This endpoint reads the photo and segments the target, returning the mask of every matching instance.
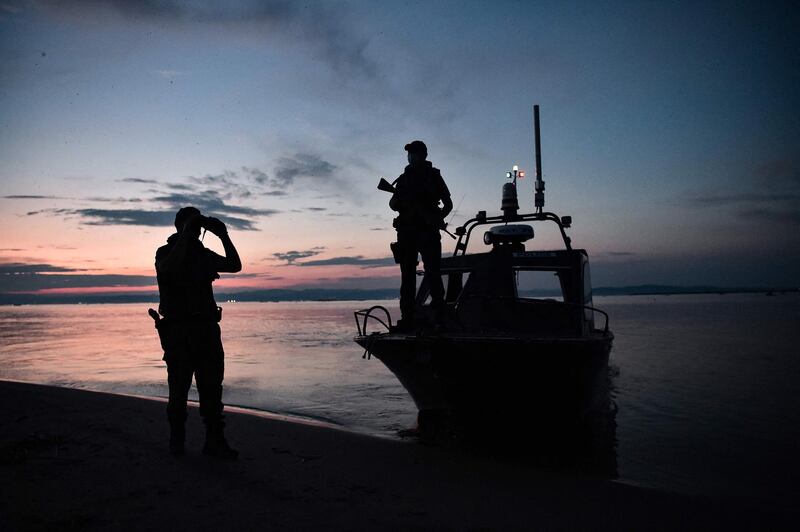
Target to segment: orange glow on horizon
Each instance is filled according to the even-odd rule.
[[[31,291],[13,291],[5,292],[5,294],[48,295],[68,295],[72,294],[76,295],[115,294],[148,292],[157,292],[157,286],[153,285],[151,286],[111,286],[105,287],[101,286],[97,287],[56,288],[35,290]]]
[[[317,287],[321,284],[330,284],[332,288],[338,288],[337,283],[342,281],[358,279],[359,275],[352,275],[364,270],[352,271],[352,268],[336,268],[338,275],[323,275],[315,276],[312,271],[308,274],[291,276],[290,278],[270,279],[257,276],[253,277],[239,277],[235,274],[227,274],[228,277],[215,281],[213,285],[216,293],[222,290],[226,292],[278,289],[301,289],[311,287]],[[7,294],[48,295],[90,295],[159,292],[156,284],[143,286],[105,286],[49,288],[36,290],[4,292]],[[393,280],[397,277],[396,272],[392,271],[385,275],[376,275],[368,277],[389,281]]]

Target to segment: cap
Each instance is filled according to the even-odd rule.
[[[426,154],[428,153],[426,144],[419,140],[415,140],[405,145],[405,150],[409,152],[422,152]]]

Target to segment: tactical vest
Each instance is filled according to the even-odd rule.
[[[196,320],[200,321],[209,320],[216,321],[217,307],[213,294],[212,283],[220,275],[215,271],[209,251],[199,241],[195,240],[189,243],[185,258],[184,263],[171,272],[162,272],[156,267],[160,299],[159,313],[167,319],[178,320]],[[168,239],[168,243],[157,251],[156,262],[169,254],[177,240],[179,234],[174,234]]]
[[[437,219],[439,212],[438,204],[441,198],[441,192],[438,185],[442,180],[440,171],[432,165],[429,161],[425,161],[426,165],[420,168],[415,168],[410,165],[406,167],[404,172],[398,179],[395,185],[399,193],[407,194],[413,198],[415,208],[406,208],[400,211],[394,225],[399,229],[439,230],[436,226],[431,223],[432,219]]]

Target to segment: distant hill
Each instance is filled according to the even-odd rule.
[[[608,295],[649,295],[692,294],[722,294],[745,293],[786,292],[796,292],[800,291],[797,287],[728,287],[708,286],[704,285],[694,286],[652,285],[638,285],[634,286],[614,287],[598,287],[593,289],[593,294],[601,296]]]
[[[314,288],[312,289],[268,289],[231,293],[221,292],[216,294],[217,302],[223,302],[230,299],[243,302],[312,301],[334,301],[387,300],[398,298],[398,288],[362,289],[334,289]],[[629,295],[716,294],[784,292],[798,292],[800,289],[793,287],[789,288],[691,286],[655,285],[638,285],[619,287],[598,287],[593,290],[593,294],[598,296]],[[134,294],[49,295],[0,293],[0,305],[25,304],[78,304],[115,303],[157,303],[158,295],[154,291]],[[534,297],[551,297],[560,295],[550,289],[545,291],[528,290],[523,294]]]

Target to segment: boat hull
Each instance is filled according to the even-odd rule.
[[[565,442],[607,439],[611,422],[610,381],[607,364],[614,335],[598,332],[586,338],[561,338],[414,336],[387,333],[356,337],[355,341],[386,365],[406,388],[419,409],[419,429],[424,432],[436,432],[445,419],[460,434],[471,436],[491,434],[493,438],[532,432],[562,448]]]

